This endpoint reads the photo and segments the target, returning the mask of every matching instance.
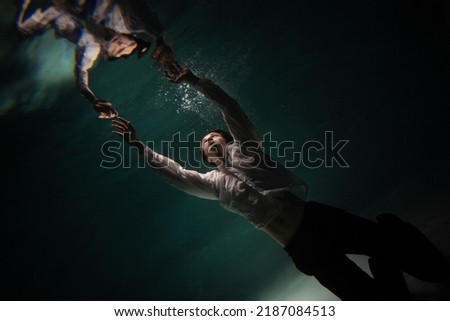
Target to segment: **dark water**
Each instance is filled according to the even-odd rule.
[[[130,168],[107,169],[100,167],[102,145],[113,138],[109,122],[100,120],[74,88],[73,67],[73,46],[62,40],[56,40],[51,32],[30,42],[18,44],[12,30],[14,9],[2,0],[0,135],[2,196],[1,226],[2,245],[1,266],[1,299],[145,300],[334,299],[316,283],[296,272],[283,250],[241,218],[224,210],[217,203],[193,198],[168,186],[150,170],[136,168],[136,157],[132,158]],[[350,167],[309,169],[302,166],[294,169],[310,186],[309,199],[331,204],[371,218],[381,211],[392,211],[418,225],[446,252],[449,248],[449,92],[449,42],[448,1],[280,1],[269,3],[254,1],[161,1],[153,5],[166,27],[168,39],[180,60],[197,73],[213,79],[239,101],[262,133],[270,132],[276,141],[294,141],[297,148],[310,139],[324,142],[325,131],[332,131],[336,140],[350,140],[341,153]],[[113,102],[121,114],[133,122],[143,140],[155,141],[168,140],[179,131],[183,137],[194,131],[200,139],[206,130],[224,126],[217,110],[191,89],[166,83],[148,57],[138,61],[135,57],[122,61],[100,62],[92,73],[92,86],[98,95]],[[418,294],[427,290],[420,285],[415,287]]]

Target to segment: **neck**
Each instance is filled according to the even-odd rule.
[[[227,164],[227,151],[225,148],[222,154],[224,155],[222,156],[210,157],[211,162],[215,164],[218,169],[220,170],[225,168]]]
[[[212,162],[216,165],[217,169],[222,170],[226,167],[226,159],[225,157],[221,157],[216,159]]]

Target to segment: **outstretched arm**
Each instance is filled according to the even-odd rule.
[[[182,79],[193,86],[197,90],[203,94],[220,108],[231,135],[233,136],[234,140],[239,141],[242,143],[251,141],[254,142],[259,142],[260,140],[255,127],[236,100],[231,97],[215,83],[208,79],[199,78],[190,71],[188,70]]]
[[[118,114],[112,106],[112,103],[106,101],[98,98],[95,95],[90,88],[89,83],[89,72],[98,58],[101,51],[101,45],[95,40],[94,36],[85,30],[84,31],[77,45],[76,52],[76,60],[75,75],[76,73],[77,86],[82,95],[94,105],[94,109],[100,114],[99,118],[105,118],[107,119],[116,117]]]
[[[169,81],[176,83],[185,81],[191,85],[197,90],[203,94],[220,108],[229,130],[235,141],[246,142],[259,142],[260,140],[255,127],[238,103],[217,85],[210,80],[197,77],[188,69],[179,65],[170,47],[166,45],[162,44],[152,53],[152,58],[156,60],[159,67]]]
[[[24,0],[18,8],[16,23],[17,29],[22,36],[29,37],[39,33],[45,31],[56,18],[62,14],[56,7],[52,6],[44,10],[40,9],[36,10],[32,15],[25,19],[25,13],[28,8],[30,4],[30,0]]]
[[[153,169],[167,181],[171,185],[191,195],[207,199],[218,199],[214,191],[214,181],[211,175],[203,174],[193,170],[185,170],[180,164],[169,158],[157,153],[143,143],[138,137],[133,125],[125,119],[118,117],[112,124],[114,131],[112,132],[123,138],[124,141],[130,145],[138,148],[140,154],[149,166]]]

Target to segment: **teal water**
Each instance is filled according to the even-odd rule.
[[[312,280],[298,273],[282,249],[240,217],[221,208],[218,203],[193,198],[167,185],[152,170],[136,168],[136,157],[129,168],[106,169],[101,167],[103,143],[116,138],[110,133],[110,122],[99,119],[75,89],[73,74],[73,46],[64,40],[56,40],[51,32],[26,43],[18,43],[12,31],[13,8],[2,1],[2,24],[0,120],[2,203],[2,299],[42,300],[216,300],[299,299],[326,300],[335,298]],[[449,77],[449,25],[446,1],[313,1],[280,1],[266,4],[258,1],[160,1],[152,5],[166,27],[167,37],[179,59],[196,73],[212,79],[238,100],[262,134],[270,132],[276,141],[294,141],[296,147],[310,140],[324,141],[325,131],[332,131],[337,139],[350,140],[341,153],[351,167],[309,169],[301,166],[293,170],[309,184],[309,199],[342,207],[371,219],[381,211],[391,211],[419,225],[448,254],[450,241],[442,229],[449,221]],[[92,87],[99,96],[112,101],[122,115],[132,121],[142,139],[152,141],[170,140],[179,131],[183,137],[194,131],[200,139],[206,130],[224,126],[219,112],[204,98],[185,86],[169,84],[156,69],[149,57],[139,60],[134,57],[113,62],[100,61],[92,73]],[[427,289],[418,284],[415,289],[419,294]]]

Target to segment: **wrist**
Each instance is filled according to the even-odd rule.
[[[184,80],[190,84],[195,86],[199,79],[196,75],[193,74],[191,70],[188,70],[188,71],[184,77]]]
[[[130,146],[138,148],[139,151],[142,152],[145,150],[145,146],[143,142],[139,140],[133,140],[128,142]]]

